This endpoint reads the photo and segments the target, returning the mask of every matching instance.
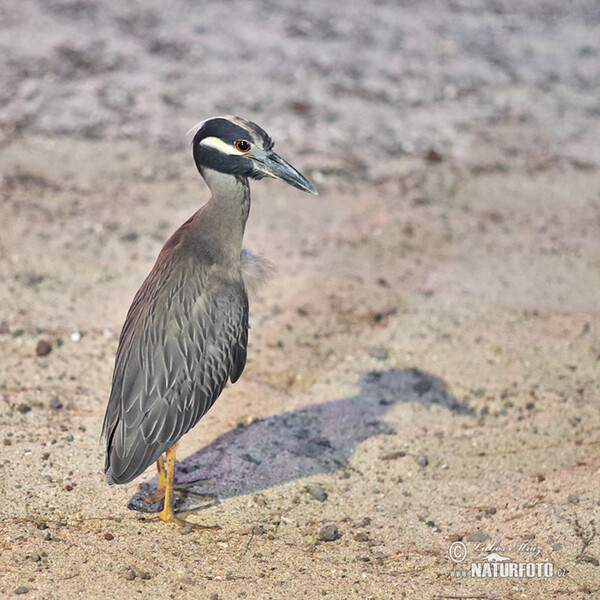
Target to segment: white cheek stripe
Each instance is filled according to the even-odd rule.
[[[239,156],[245,154],[245,153],[239,151],[235,146],[228,144],[219,138],[215,137],[208,137],[200,140],[200,145],[201,145],[215,149],[225,154],[230,155],[237,155]]]

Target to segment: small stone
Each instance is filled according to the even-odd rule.
[[[14,594],[18,595],[27,594],[29,591],[30,590],[26,587],[21,585],[14,589]]]
[[[360,527],[368,527],[371,523],[371,519],[368,517],[364,517],[360,523],[357,525]]]
[[[321,502],[323,502],[328,499],[328,495],[323,487],[319,485],[314,484],[310,484],[305,487],[307,493],[309,494],[315,499]]]
[[[462,541],[462,536],[458,534],[450,534],[448,538],[449,541],[452,542]]]
[[[43,452],[41,456],[42,460],[48,460],[50,456],[50,453],[48,452]]]
[[[139,577],[143,580],[150,580],[151,578],[151,577],[150,573],[146,572],[140,572]]]
[[[372,346],[368,348],[368,352],[369,356],[370,356],[376,360],[383,361],[387,359],[389,355],[387,351],[383,348],[379,346]]]
[[[114,535],[108,532],[104,534],[104,539],[109,541],[114,539]]]
[[[123,574],[123,578],[128,581],[133,581],[136,577],[136,572],[132,569],[127,569]]]
[[[12,443],[11,439],[8,438],[4,438],[3,440],[3,444],[4,446],[8,446],[12,445]]]
[[[49,407],[52,409],[58,410],[64,407],[58,396],[53,396],[49,401]]]
[[[406,453],[403,451],[396,451],[387,454],[383,456],[383,460],[395,460],[406,456]]]
[[[210,596],[210,600],[219,600],[219,597],[218,593],[214,593]]]
[[[52,534],[49,532],[45,535],[44,540],[45,541],[51,541],[52,539]]]
[[[419,466],[424,467],[426,467],[429,463],[428,459],[424,453],[420,452],[419,452],[414,456],[415,460]]]
[[[41,557],[40,555],[36,553],[32,553],[30,556],[30,558],[33,562],[37,562],[41,561]]]
[[[36,354],[41,357],[46,356],[51,353],[52,349],[52,346],[48,341],[44,340],[39,340],[36,346]]]
[[[64,437],[64,439],[67,442],[73,442],[74,440],[74,436],[71,434],[68,435]]]
[[[470,534],[466,537],[466,541],[469,542],[484,542],[491,539],[491,537],[487,534],[483,532],[475,532],[471,534]]]
[[[596,558],[592,556],[588,555],[583,555],[585,556],[581,557],[581,562],[584,562],[592,564],[597,567],[600,565],[600,561]]]
[[[434,163],[438,163],[442,162],[443,158],[441,154],[436,150],[432,148],[430,148],[425,155],[425,159],[429,162]]]
[[[257,525],[252,528],[252,533],[255,535],[263,535],[267,532],[266,531],[261,525]]]
[[[567,500],[568,498],[568,502],[575,504],[578,504],[580,501],[579,497],[577,495],[573,494],[569,494]]]
[[[322,527],[319,531],[318,536],[321,541],[335,541],[340,537],[337,526],[333,524],[329,524]]]
[[[363,532],[360,532],[355,535],[355,540],[359,542],[367,542],[369,541],[369,537],[367,533]]]
[[[68,484],[66,485],[65,485],[64,489],[69,492],[73,490],[74,489],[72,485]]]
[[[380,551],[378,551],[374,553],[374,558],[377,560],[384,560],[389,557],[384,553]]]
[[[31,411],[31,407],[28,404],[24,403],[20,403],[16,408],[18,412],[22,413],[20,414],[25,414],[30,411]]]
[[[546,479],[544,475],[542,474],[537,474],[536,478],[537,482],[542,482]]]
[[[40,522],[39,524],[38,522],[37,529],[40,530],[44,530],[48,529],[48,526],[46,522]]]

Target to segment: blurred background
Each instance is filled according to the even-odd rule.
[[[546,596],[554,590],[595,593],[600,550],[591,529],[598,502],[600,218],[600,3],[590,0],[504,0],[366,1],[187,1],[3,0],[0,7],[0,482],[3,488],[4,595],[23,585],[36,597],[58,598],[73,593],[104,598],[108,581],[116,598],[129,598],[141,579],[125,580],[121,572],[145,572],[146,592],[162,598],[201,583],[207,592],[228,597],[314,593],[336,598],[400,597],[399,581],[414,599],[438,593],[485,593],[504,598]],[[186,539],[153,525],[140,526],[126,506],[137,484],[109,489],[102,479],[102,451],[97,446],[119,332],[129,304],[169,235],[208,199],[208,190],[194,168],[187,131],[199,121],[218,114],[235,114],[257,122],[275,139],[277,151],[314,182],[321,195],[313,199],[276,181],[254,182],[246,245],[274,262],[279,274],[251,303],[252,328],[247,372],[184,441],[178,454],[197,470],[208,456],[213,471],[194,473],[230,483],[213,491],[223,502],[200,517],[222,524],[223,536]],[[571,580],[525,582],[521,597],[506,583],[449,580],[448,543],[472,540],[537,540],[548,559],[576,574]],[[318,440],[304,453],[295,446],[277,446],[278,471],[236,478],[254,460],[270,466],[265,430],[251,424],[273,418],[274,440]],[[341,536],[331,543],[317,537],[323,523],[336,523]],[[151,548],[163,547],[165,536],[180,555],[158,559]],[[226,465],[208,446],[216,439],[229,453]],[[248,533],[259,522],[263,530],[248,552]],[[306,484],[320,486],[324,495],[306,493]],[[73,561],[72,548],[85,553],[85,562]],[[308,421],[303,406],[318,411]],[[199,551],[211,561],[197,566]],[[230,443],[243,430],[249,437]]]

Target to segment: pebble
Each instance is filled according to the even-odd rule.
[[[596,558],[592,556],[588,555],[584,555],[581,559],[582,562],[584,562],[592,564],[597,567],[600,565],[600,561]]]
[[[368,352],[369,356],[370,356],[376,360],[382,361],[387,360],[388,356],[388,352],[383,348],[379,346],[372,346],[368,348]]]
[[[450,534],[448,538],[450,542],[453,542],[462,541],[462,536],[458,534]]]
[[[35,562],[37,562],[41,561],[41,557],[40,555],[36,553],[32,553],[30,556],[30,559]]]
[[[414,456],[415,460],[419,466],[424,467],[426,467],[429,463],[428,459],[424,453],[420,452],[419,452]]]
[[[36,346],[36,354],[41,357],[46,356],[51,353],[52,349],[52,345],[46,340],[39,340]]]
[[[313,484],[308,484],[305,489],[308,493],[315,499],[321,502],[323,502],[328,499],[328,495],[323,487],[319,485]]]
[[[114,535],[108,532],[104,534],[104,539],[109,541],[114,539]]]
[[[360,532],[355,535],[355,540],[359,542],[367,542],[369,541],[369,537],[367,533],[363,532]]]
[[[139,575],[140,579],[145,580],[150,580],[151,578],[151,577],[150,573],[146,572],[140,572]]]
[[[466,541],[469,542],[484,542],[491,539],[491,537],[487,534],[483,532],[475,532],[471,534],[470,534],[466,537]]]
[[[24,403],[20,403],[16,408],[19,413],[24,414],[30,411],[31,411],[31,407],[28,404]]]
[[[329,524],[322,527],[319,531],[318,537],[322,541],[335,541],[340,537],[337,526],[333,524]]]
[[[123,574],[123,578],[128,581],[133,581],[136,577],[136,572],[132,569],[127,569]]]
[[[568,498],[568,502],[575,504],[579,503],[580,501],[579,497],[577,495],[573,494],[569,494],[567,500]]]
[[[63,408],[63,405],[58,396],[53,396],[49,401],[49,407],[56,410]]]
[[[30,590],[26,587],[21,585],[14,589],[14,594],[18,595],[27,594],[29,591]]]
[[[71,434],[68,435],[64,437],[64,439],[67,442],[73,442],[74,440],[74,436]]]
[[[37,529],[41,530],[45,530],[48,529],[48,526],[46,522],[41,522],[37,524]]]
[[[383,458],[383,460],[395,460],[403,457],[407,454],[403,451],[396,451],[386,454]]]

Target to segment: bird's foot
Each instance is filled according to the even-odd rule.
[[[218,530],[221,528],[217,525],[211,526],[194,523],[187,521],[181,517],[191,514],[194,510],[178,512],[177,513],[170,508],[165,507],[158,515],[149,518],[146,520],[159,520],[168,523],[173,523],[183,528],[187,529],[187,532],[199,530]]]
[[[196,493],[190,489],[201,484],[210,484],[216,481],[213,477],[208,479],[198,479],[173,485],[173,494],[177,496],[187,498],[189,497],[212,502],[213,498],[209,496]],[[155,503],[164,499],[165,495],[165,490],[159,487],[158,491],[154,494],[143,497],[147,503]]]

